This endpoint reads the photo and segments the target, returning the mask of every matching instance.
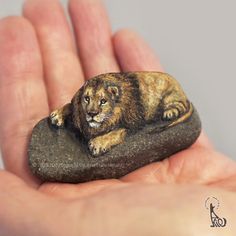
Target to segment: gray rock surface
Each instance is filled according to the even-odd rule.
[[[122,144],[112,148],[109,152],[101,156],[94,158],[89,152],[86,145],[80,137],[77,137],[69,125],[65,128],[59,128],[52,127],[47,117],[40,121],[33,130],[28,152],[29,156],[29,165],[33,173],[43,181],[76,183],[99,179],[118,178],[136,169],[153,162],[162,160],[177,152],[187,148],[193,144],[199,136],[201,129],[201,123],[197,111],[195,110],[190,118],[184,122],[165,130],[161,130],[162,123],[147,125],[141,130],[134,134],[127,136],[126,141]]]

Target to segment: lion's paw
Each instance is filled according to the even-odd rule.
[[[88,146],[90,151],[93,156],[98,156],[103,154],[107,152],[110,148],[108,144],[106,143],[108,142],[104,142],[101,138],[97,137],[98,138],[95,138],[89,141]]]
[[[60,127],[64,125],[64,122],[63,115],[60,109],[54,111],[50,114],[49,118],[50,116],[50,120],[53,125]]]
[[[173,120],[179,117],[179,110],[176,108],[172,108],[165,110],[163,114],[163,120],[164,120],[168,121]]]

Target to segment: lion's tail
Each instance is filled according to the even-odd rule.
[[[191,114],[192,116],[194,110],[193,106],[191,102],[189,102],[189,107],[188,111],[176,120],[169,124],[167,127],[168,128],[178,124],[186,120],[191,117]]]

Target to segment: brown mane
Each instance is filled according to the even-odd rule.
[[[89,139],[98,135],[109,132],[113,129],[119,127],[123,127],[132,130],[142,126],[144,119],[144,110],[140,98],[138,81],[134,78],[129,78],[121,75],[119,78],[115,77],[111,72],[108,77],[107,73],[105,78],[103,75],[101,75],[93,78],[88,81],[75,95],[72,100],[72,120],[75,128],[79,129],[86,139]],[[85,88],[90,87],[102,85],[104,87],[104,91],[107,93],[106,86],[108,84],[112,84],[116,85],[119,89],[120,94],[118,99],[116,100],[112,116],[102,124],[102,126],[96,129],[91,129],[88,125],[86,121],[84,112],[82,108],[81,100]]]

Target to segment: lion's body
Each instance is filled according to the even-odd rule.
[[[139,82],[139,87],[142,103],[145,110],[145,120],[147,121],[152,120],[156,118],[157,111],[163,106],[167,108],[171,104],[175,102],[181,102],[187,108],[187,100],[186,96],[178,83],[174,78],[167,74],[154,72],[153,74],[151,72],[144,75],[142,73],[137,75],[137,79]],[[185,112],[185,110],[182,111]]]
[[[94,155],[98,155],[108,150],[113,146],[122,143],[128,130],[135,130],[141,127],[147,123],[154,122],[160,120],[166,120],[171,121],[170,126],[186,119],[191,115],[191,105],[188,101],[186,96],[178,83],[174,78],[167,74],[158,72],[131,72],[129,73],[110,73],[97,76],[88,81],[74,96],[71,103],[71,113],[67,109],[61,110],[61,117],[65,118],[68,114],[72,113],[72,119],[75,127],[83,134],[86,139],[90,140],[89,145],[90,150]],[[105,104],[99,102],[103,100]]]

